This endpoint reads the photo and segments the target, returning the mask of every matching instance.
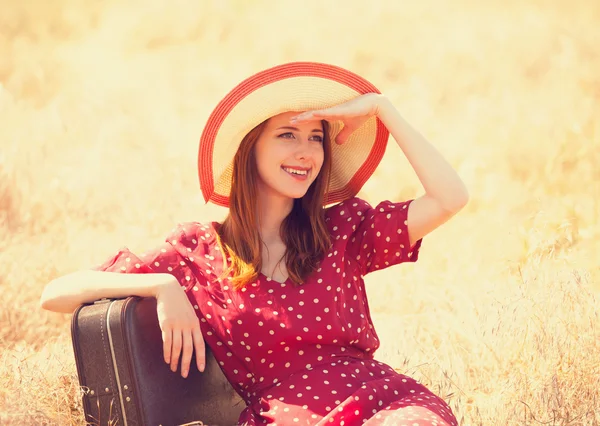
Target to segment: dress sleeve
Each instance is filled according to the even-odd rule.
[[[93,270],[122,273],[167,273],[173,275],[188,294],[190,290],[201,284],[207,284],[202,282],[201,264],[200,260],[203,260],[204,244],[198,244],[195,229],[198,225],[192,224],[180,224],[169,234],[163,243],[137,256],[126,247],[121,248],[117,253],[109,258],[102,264],[93,268]]]
[[[398,264],[406,262],[417,262],[422,240],[420,238],[411,248],[407,224],[408,208],[412,200],[396,203],[389,201],[380,202],[374,209],[368,202],[358,198],[346,201],[346,209],[350,215],[358,217],[352,230],[346,250],[349,257],[357,261],[362,275]]]

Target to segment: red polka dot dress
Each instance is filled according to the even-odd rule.
[[[229,278],[219,281],[224,261],[215,237],[217,224],[184,223],[178,226],[161,246],[138,257],[125,248],[97,269],[109,271],[131,273],[168,272],[175,276],[184,288],[197,313],[204,337],[227,378],[247,404],[239,419],[239,424],[248,426],[271,425],[458,425],[447,403],[411,378],[398,373],[391,367],[372,358],[380,343],[370,316],[363,278],[367,273],[405,262],[416,262],[422,240],[410,248],[406,222],[409,201],[401,203],[383,202],[373,208],[360,198],[352,198],[327,209],[326,219],[333,245],[317,270],[302,286],[296,286],[289,280],[280,284],[261,273],[257,281],[238,291],[234,290]]]

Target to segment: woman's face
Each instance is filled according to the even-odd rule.
[[[255,154],[257,163],[259,188],[259,194],[281,196],[288,198],[299,198],[303,197],[320,172],[324,159],[324,150],[323,146],[324,136],[322,125],[320,121],[290,124],[289,119],[300,112],[286,112],[273,117],[268,120],[255,146]]]

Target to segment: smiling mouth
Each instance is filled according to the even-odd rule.
[[[308,171],[310,170],[302,170],[285,167],[282,167],[283,170],[291,174],[302,175],[300,176],[308,175]]]
[[[295,169],[287,167],[282,166],[281,169],[287,173],[289,175],[294,178],[298,180],[306,180],[308,177],[309,173],[311,169],[305,170]]]

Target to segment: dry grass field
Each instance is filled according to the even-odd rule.
[[[367,290],[382,346],[376,357],[415,377],[448,400],[463,425],[600,425],[600,38],[600,3],[596,0],[497,0],[347,1],[137,0],[2,0],[0,18],[0,330],[0,425],[83,425],[67,315],[44,312],[37,305],[43,286],[54,277],[98,264],[123,244],[136,251],[156,245],[178,221],[222,219],[225,210],[202,203],[195,167],[198,140],[209,111],[230,88],[251,73],[290,60],[311,60],[339,64],[367,77],[391,98],[402,114],[437,146],[468,184],[472,201],[462,213],[425,239],[419,262],[368,275]],[[372,202],[384,199],[400,200],[420,195],[422,188],[396,144],[391,143],[381,165],[359,195]]]

